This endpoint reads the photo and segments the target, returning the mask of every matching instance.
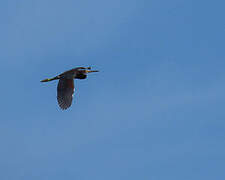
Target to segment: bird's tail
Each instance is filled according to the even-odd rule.
[[[56,77],[48,79],[41,80],[40,82],[47,82],[58,79],[60,78],[56,76]]]

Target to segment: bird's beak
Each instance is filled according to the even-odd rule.
[[[86,73],[99,72],[98,70],[86,70]]]

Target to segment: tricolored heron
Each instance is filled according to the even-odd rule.
[[[41,80],[41,82],[48,82],[54,80],[59,80],[57,88],[57,98],[58,104],[60,107],[60,108],[64,110],[70,107],[71,106],[74,92],[74,79],[85,79],[87,78],[87,74],[93,72],[100,72],[96,70],[91,70],[91,67],[79,67],[66,71],[63,73],[55,77],[48,79]]]

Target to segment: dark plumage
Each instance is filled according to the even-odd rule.
[[[78,67],[65,72],[53,78],[47,79],[42,80],[41,82],[48,82],[54,80],[59,80],[57,88],[57,98],[58,104],[60,107],[60,108],[64,110],[70,107],[72,103],[74,91],[74,79],[86,79],[87,77],[87,73],[95,72],[99,72],[95,70],[91,70],[91,68],[90,67],[84,68],[86,67]]]

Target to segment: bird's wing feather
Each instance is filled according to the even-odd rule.
[[[64,110],[71,106],[73,98],[74,90],[74,81],[73,79],[61,78],[58,83],[57,90],[57,96],[58,104],[60,107],[60,108]]]

